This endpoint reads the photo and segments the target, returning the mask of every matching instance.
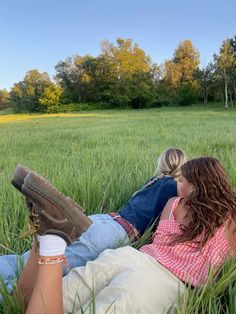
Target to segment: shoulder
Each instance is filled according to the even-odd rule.
[[[176,196],[177,194],[177,183],[175,179],[173,177],[169,176],[165,176],[160,178],[156,176],[155,176],[151,178],[150,178],[144,186],[144,187],[148,187],[152,190],[159,194],[163,199],[168,199],[173,196]]]
[[[230,218],[225,222],[222,234],[224,238],[227,242],[231,250],[235,251],[236,247],[236,236],[235,232],[236,228],[236,224],[234,220],[231,218]]]
[[[159,179],[160,183],[161,182],[163,186],[176,186],[177,184],[176,180],[172,177],[170,176],[165,176]]]
[[[160,179],[159,188],[164,197],[168,196],[168,199],[173,196],[176,196],[177,194],[177,184],[176,180],[172,177],[168,176],[166,176]]]
[[[174,207],[177,200],[179,200],[179,197],[172,197],[167,201],[166,206],[169,210],[170,207],[170,209],[174,209],[172,208]]]
[[[173,210],[173,207],[175,203],[178,198],[177,197],[173,197],[169,199],[166,204],[161,216],[160,220],[165,219],[169,219],[171,211]]]

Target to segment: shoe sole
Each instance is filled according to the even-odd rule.
[[[22,186],[23,186],[25,177],[28,175],[31,170],[28,168],[24,166],[20,165],[18,165],[14,171],[13,176],[11,182],[14,187],[21,192]]]
[[[30,172],[26,177],[23,185],[21,190],[24,195],[28,197],[34,202],[34,199],[37,203],[41,199],[43,204],[45,198],[51,205],[56,207],[70,222],[80,230],[84,232],[91,226],[92,222],[83,212],[83,208],[70,199],[65,196],[58,190],[53,186],[46,180],[34,172]]]

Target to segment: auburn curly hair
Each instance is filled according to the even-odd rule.
[[[181,167],[182,176],[186,178],[188,182],[193,184],[193,190],[184,200],[184,205],[187,210],[186,219],[187,225],[181,224],[182,233],[176,237],[175,241],[180,243],[185,242],[194,241],[200,244],[202,248],[206,243],[215,233],[218,228],[230,217],[236,222],[236,194],[233,189],[226,171],[218,160],[212,157],[202,157],[188,161]]]

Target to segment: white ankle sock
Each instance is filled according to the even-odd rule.
[[[50,235],[46,235],[42,236],[38,235],[37,236],[39,243],[39,255],[42,256],[57,256],[64,255],[67,245],[66,241],[62,238],[56,235],[52,235],[48,234]]]

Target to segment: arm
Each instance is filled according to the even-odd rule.
[[[235,233],[236,228],[236,224],[233,220],[232,217],[230,220],[229,218],[225,224],[225,227],[223,233],[223,235],[225,239],[228,243],[231,251],[234,252],[236,248],[236,231]]]

